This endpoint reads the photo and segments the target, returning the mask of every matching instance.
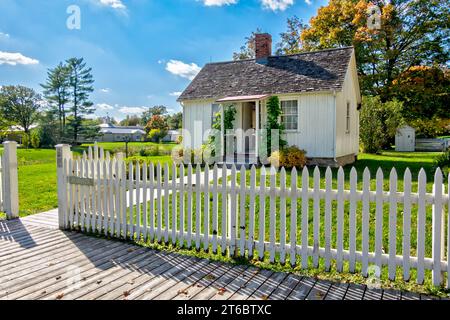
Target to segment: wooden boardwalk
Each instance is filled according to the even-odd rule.
[[[0,221],[0,299],[164,299],[192,299],[196,300],[219,299],[288,299],[307,300],[416,299],[431,299],[426,296],[405,292],[381,290],[369,290],[366,286],[343,283],[334,283],[287,273],[278,273],[246,266],[237,266],[135,246],[131,244],[86,236],[79,233],[60,231],[57,226],[57,210],[10,221]]]

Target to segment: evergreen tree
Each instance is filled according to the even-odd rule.
[[[92,103],[89,98],[89,94],[94,91],[92,84],[94,83],[93,77],[91,73],[92,69],[87,67],[83,58],[72,58],[66,61],[67,65],[70,69],[69,83],[70,87],[71,109],[71,113],[72,119],[69,124],[71,130],[73,142],[76,143],[78,139],[78,136],[82,130],[83,122],[83,116],[92,114],[95,110]]]

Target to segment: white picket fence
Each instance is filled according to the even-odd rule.
[[[18,178],[17,147],[17,143],[12,141],[3,142],[3,154],[0,158],[0,212],[5,212],[8,219],[17,218],[19,214],[18,189]]]
[[[450,224],[448,210],[450,199],[439,168],[434,175],[434,191],[430,193],[426,191],[427,178],[424,169],[419,172],[417,191],[410,171],[406,169],[403,179],[403,192],[398,192],[398,178],[395,168],[390,172],[388,189],[383,187],[383,171],[378,169],[374,182],[368,169],[364,170],[359,189],[357,172],[353,167],[349,177],[349,188],[345,188],[345,173],[341,167],[337,172],[337,187],[333,185],[332,170],[327,167],[323,182],[319,168],[314,168],[312,181],[306,166],[299,175],[295,169],[288,175],[283,168],[279,171],[262,167],[259,172],[254,166],[249,170],[233,166],[229,176],[226,168],[175,165],[127,164],[121,159],[108,158],[98,149],[76,160],[60,146],[58,152],[61,156],[59,171],[60,224],[62,228],[98,233],[120,238],[169,243],[178,246],[251,258],[265,259],[307,268],[323,266],[327,271],[332,267],[339,271],[361,272],[366,277],[372,264],[386,271],[391,281],[401,272],[403,280],[410,280],[413,269],[417,283],[422,283],[431,274],[433,284],[439,286],[446,281],[449,288]],[[371,189],[371,181],[376,187]]]

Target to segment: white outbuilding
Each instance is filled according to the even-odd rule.
[[[397,128],[397,132],[395,138],[395,150],[401,152],[411,152],[415,151],[415,129],[407,125]]]

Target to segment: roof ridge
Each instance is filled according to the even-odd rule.
[[[301,52],[292,54],[280,55],[271,55],[269,58],[287,57],[292,56],[296,56],[309,54],[313,54],[323,52],[334,51],[341,50],[352,49],[355,47],[351,46],[345,46],[347,47],[334,48],[330,48],[318,50]],[[205,66],[208,65],[224,64],[237,63],[253,61],[257,60],[255,58],[251,58],[249,59],[232,60],[226,61],[210,62],[205,64]]]

